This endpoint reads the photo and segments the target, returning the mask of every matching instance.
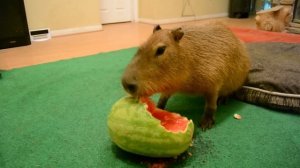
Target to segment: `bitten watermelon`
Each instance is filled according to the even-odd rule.
[[[191,143],[194,130],[194,125],[192,121],[175,113],[172,113],[156,108],[154,104],[149,99],[145,99],[138,100],[132,97],[126,97],[122,98],[114,104],[108,118],[107,122],[111,139],[115,144],[124,150],[130,152],[141,155],[152,157],[174,157],[186,151]]]

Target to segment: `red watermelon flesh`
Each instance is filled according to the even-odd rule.
[[[160,120],[161,125],[167,130],[172,132],[176,132],[185,131],[188,125],[189,120],[187,118],[180,115],[176,113],[168,112],[168,111],[157,108],[156,107],[154,103],[152,102],[150,98],[140,98],[140,101],[143,103],[147,104],[147,111],[149,111],[152,115],[154,117],[159,120]]]

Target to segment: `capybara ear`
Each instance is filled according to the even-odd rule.
[[[153,33],[159,30],[161,30],[161,29],[160,25],[156,25],[153,30]]]
[[[175,41],[178,42],[180,41],[184,34],[184,33],[181,28],[178,28],[171,31],[171,32],[173,36]]]

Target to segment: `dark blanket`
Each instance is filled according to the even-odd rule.
[[[248,43],[247,46],[252,63],[252,67],[249,76],[249,80],[247,85],[254,86],[271,91],[283,92],[284,93],[300,94],[300,44],[282,43]]]
[[[246,44],[251,59],[252,65],[248,78],[246,85],[257,89],[242,88],[237,94],[239,99],[247,101],[255,104],[262,105],[269,107],[274,107],[281,110],[296,111],[300,111],[300,43],[283,43],[277,42],[272,43],[268,42],[269,43],[250,43]]]

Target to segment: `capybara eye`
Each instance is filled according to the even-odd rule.
[[[157,48],[156,53],[155,55],[158,56],[162,55],[163,54],[164,54],[166,47],[167,46],[161,46]]]

